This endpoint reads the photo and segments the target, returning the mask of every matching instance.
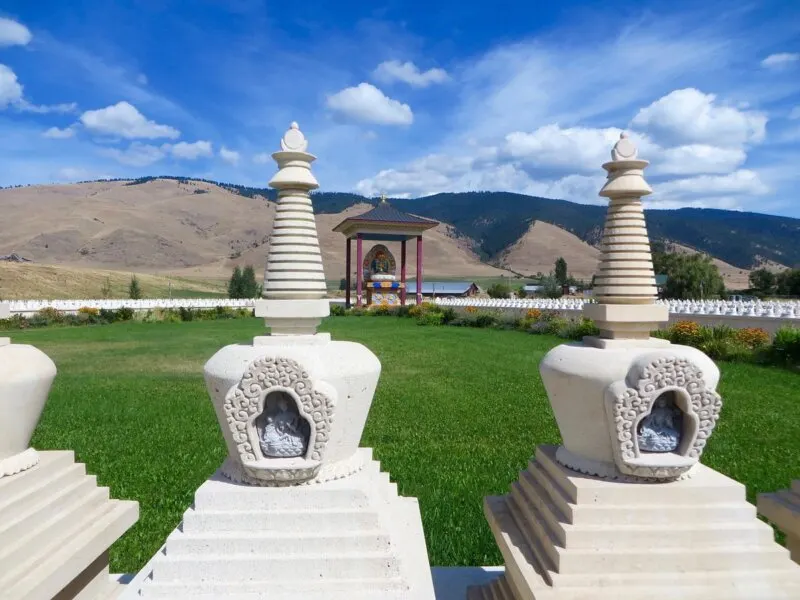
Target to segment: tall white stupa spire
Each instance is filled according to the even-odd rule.
[[[278,190],[278,202],[269,247],[263,287],[263,300],[256,302],[256,316],[263,316],[273,335],[314,334],[321,319],[329,315],[329,303],[325,298],[327,290],[310,192],[320,186],[311,171],[311,164],[317,157],[307,152],[308,141],[294,121],[281,140],[281,150],[271,155],[280,168],[268,184]]]
[[[668,319],[668,307],[656,304],[657,292],[650,245],[641,198],[653,192],[644,177],[644,169],[649,165],[648,161],[639,159],[637,148],[626,134],[622,133],[611,153],[612,160],[602,165],[609,177],[598,195],[609,198],[609,203],[601,246],[602,254],[594,289],[597,304],[584,305],[584,315],[596,321],[601,331],[599,344],[608,344],[604,340],[646,340],[657,326]]]

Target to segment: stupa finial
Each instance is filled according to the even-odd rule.
[[[620,132],[620,138],[611,151],[612,160],[617,161],[636,160],[638,156],[638,151],[635,145],[626,132]]]
[[[293,121],[281,140],[280,144],[283,151],[303,152],[307,151],[308,143],[297,122]]]

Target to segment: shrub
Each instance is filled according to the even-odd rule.
[[[599,336],[600,330],[592,320],[583,318],[579,320],[567,322],[556,334],[560,337],[573,340],[580,340],[587,336]]]
[[[83,314],[91,316],[100,316],[100,309],[95,308],[91,307],[82,307],[77,310],[78,314]]]
[[[116,316],[116,320],[121,321],[129,321],[133,319],[135,314],[134,310],[129,307],[122,307],[116,311],[115,316]]]
[[[496,326],[498,323],[498,319],[494,314],[488,313],[481,313],[476,316],[474,322],[474,326],[480,328],[488,328]]]
[[[442,324],[446,325],[451,323],[456,320],[458,316],[455,310],[451,307],[446,307],[441,311],[442,319]]]
[[[701,332],[701,327],[697,322],[683,320],[675,323],[669,329],[669,338],[672,343],[687,345],[696,346]]]
[[[387,304],[382,304],[371,307],[369,314],[373,316],[389,316],[391,313],[391,307]]]
[[[353,316],[358,316],[356,317],[364,316],[365,312],[365,308],[357,306],[350,309],[350,314]]]
[[[526,318],[532,321],[537,321],[542,318],[542,311],[533,307],[532,309],[527,310],[526,314]]]
[[[501,299],[507,299],[511,297],[511,290],[510,286],[504,283],[494,283],[487,289],[487,293],[490,298]]]
[[[396,308],[396,312],[395,314],[399,317],[409,317],[410,315],[410,309],[411,307],[407,305],[401,305]]]
[[[475,314],[478,312],[478,308],[474,306],[467,306],[465,310],[467,314]]]
[[[431,312],[422,312],[416,319],[418,325],[429,326],[438,326],[443,324],[443,313],[439,312],[429,311]]]
[[[736,331],[735,336],[737,342],[752,350],[766,346],[769,344],[769,334],[764,329],[758,328],[744,328]]]
[[[190,308],[179,307],[178,314],[180,321],[187,322],[193,321],[196,315],[195,311]]]
[[[331,316],[346,316],[347,312],[344,306],[340,304],[336,303],[337,304],[332,304],[330,308],[330,312]]]
[[[104,323],[113,323],[117,319],[117,315],[114,310],[108,309],[100,309],[98,316],[99,322]]]
[[[770,349],[770,354],[773,361],[779,364],[796,367],[800,365],[800,328],[787,326],[779,329],[776,333]]]

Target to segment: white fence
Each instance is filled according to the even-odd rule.
[[[83,307],[99,309],[117,310],[121,308],[129,308],[135,311],[144,311],[154,309],[176,309],[180,308],[201,309],[212,309],[218,307],[243,308],[254,308],[255,299],[145,299],[138,300],[124,299],[110,299],[106,300],[90,299],[82,300],[24,300],[8,301],[11,314],[18,314],[29,316],[44,308],[52,308],[67,313],[72,313]]]
[[[746,302],[715,300],[669,300],[658,302],[668,305],[670,314],[669,324],[682,320],[693,320],[702,325],[726,325],[736,328],[756,327],[761,328],[773,335],[780,327],[788,325],[800,328],[800,301],[750,301]],[[441,298],[435,300],[439,305],[465,309],[469,306],[507,311],[521,315],[528,310],[533,309],[557,311],[568,317],[578,317],[586,300],[569,298],[563,299],[495,299],[473,298]]]

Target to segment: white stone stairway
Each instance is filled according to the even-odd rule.
[[[775,542],[772,528],[757,519],[755,507],[746,501],[744,486],[700,464],[690,479],[668,483],[626,483],[577,474],[555,462],[555,448],[543,446],[506,496],[486,498],[485,513],[506,563],[506,574],[489,585],[470,589],[468,600],[609,600],[618,598],[660,600],[787,600],[800,598],[800,568],[789,559],[788,551]]]
[[[39,452],[40,463],[27,471],[0,479],[0,598],[19,600],[95,600],[117,598],[123,589],[121,585],[109,579],[107,550],[138,518],[137,502],[110,500],[108,488],[97,486],[95,477],[86,474],[85,465],[74,462],[74,453],[67,451]]]
[[[162,550],[131,585],[134,597],[204,600],[214,598],[245,600],[302,598],[306,600],[325,600],[378,598],[382,600],[434,599],[417,500],[397,496],[396,486],[372,459],[370,449],[359,449],[364,456],[364,469],[349,477],[320,484],[273,488],[233,484],[217,474],[198,489],[194,505],[187,510],[181,524],[168,538]]]

